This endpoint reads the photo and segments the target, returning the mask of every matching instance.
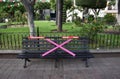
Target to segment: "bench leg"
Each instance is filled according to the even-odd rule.
[[[59,59],[55,59],[55,68],[58,68]]]
[[[81,60],[85,62],[85,66],[88,67],[89,67],[88,62],[88,58],[81,58],[83,59]]]
[[[27,58],[25,58],[24,67],[25,69],[27,66],[27,60],[29,62],[31,61]]]
[[[27,61],[27,59],[25,59],[24,66],[22,67],[26,68],[27,66],[26,67]]]
[[[89,67],[88,62],[88,58],[86,58],[85,61],[85,66],[88,67]]]

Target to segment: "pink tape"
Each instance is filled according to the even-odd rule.
[[[47,41],[53,44],[54,45],[56,45],[56,47],[48,51],[41,55],[44,56],[45,56],[57,49],[60,48],[68,53],[73,56],[75,56],[75,54],[67,49],[63,47],[62,46],[70,42],[72,39],[69,39],[61,44],[60,45],[56,43],[49,39],[44,39]]]

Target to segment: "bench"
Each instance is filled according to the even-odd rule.
[[[86,67],[90,66],[88,64],[88,60],[89,58],[93,58],[94,57],[92,53],[89,52],[89,40],[88,38],[80,37],[72,36],[69,36],[65,37],[29,37],[25,39],[25,37],[22,41],[23,52],[18,55],[18,58],[23,59],[25,60],[24,67],[25,69],[27,66],[27,62],[31,61],[28,59],[33,58],[42,58],[47,59],[45,58],[55,59],[57,63],[58,58],[59,59],[64,58],[80,58],[85,61],[85,65]],[[56,65],[55,66],[56,68]]]

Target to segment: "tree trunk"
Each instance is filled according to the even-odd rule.
[[[56,13],[55,11],[56,15],[56,25],[58,25],[58,0],[56,0]]]
[[[35,30],[34,21],[33,12],[29,11],[31,12],[28,12],[28,23],[30,32],[30,36],[35,36]]]
[[[66,21],[66,7],[63,1],[63,5],[62,14],[62,23],[65,23]]]
[[[62,6],[63,0],[59,0],[57,2],[58,8],[57,12],[58,10],[57,15],[57,21],[58,23],[57,24],[59,33],[60,32],[62,32],[62,8],[63,4]]]
[[[35,29],[34,24],[34,20],[33,11],[34,13],[33,4],[34,4],[33,1],[35,0],[31,0],[31,3],[30,0],[21,0],[21,1],[23,4],[27,12],[28,16],[28,23],[30,32],[30,36],[35,36]]]

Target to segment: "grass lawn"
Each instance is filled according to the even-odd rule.
[[[0,23],[0,26],[5,25],[7,24],[5,23]]]
[[[57,29],[57,27],[55,23],[55,21],[37,21],[33,22],[35,23],[35,28],[39,27],[39,31],[42,32],[51,32],[51,30]],[[15,26],[17,27],[9,27],[9,25],[7,29],[0,29],[0,32],[29,32],[29,27],[27,26],[20,25],[22,26],[20,27]],[[66,30],[68,32],[80,32],[81,27],[80,29],[80,27],[75,27],[73,23],[66,23],[64,24],[63,25],[63,30]],[[0,23],[0,25],[3,25],[5,23]]]

